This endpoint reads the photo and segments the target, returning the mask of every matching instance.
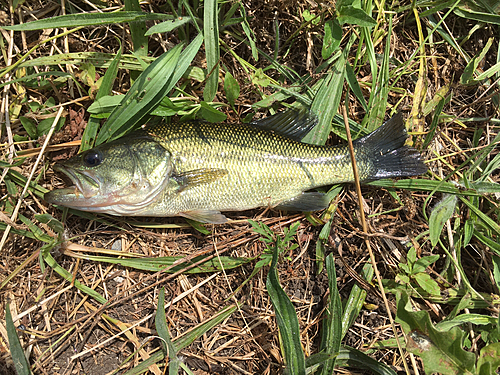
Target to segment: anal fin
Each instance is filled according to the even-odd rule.
[[[304,192],[293,198],[287,201],[281,202],[276,208],[287,211],[300,211],[305,212],[316,211],[321,210],[325,208],[329,205],[329,201],[327,195],[323,193],[315,192]]]
[[[228,221],[228,220],[220,211],[204,209],[199,209],[197,210],[193,210],[179,213],[179,217],[180,216],[193,220],[203,223],[218,224],[222,224]]]

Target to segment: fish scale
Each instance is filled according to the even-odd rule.
[[[197,121],[149,126],[122,138],[96,147],[55,166],[56,170],[63,172],[74,182],[74,187],[55,190],[46,194],[45,198],[48,202],[82,210],[129,216],[181,216],[208,223],[221,223],[227,220],[220,211],[236,211],[269,206],[287,210],[314,211],[327,207],[329,201],[324,193],[307,191],[321,186],[354,181],[350,155],[346,146],[318,146],[299,142],[316,124],[316,118],[308,113],[297,111],[285,111],[248,125],[214,124]],[[407,136],[402,117],[399,113],[372,133],[354,142],[354,151],[361,181],[417,175],[427,170],[417,150],[404,146]]]
[[[354,180],[349,154],[346,147],[328,147],[311,145],[294,141],[285,137],[249,126],[191,122],[157,126],[146,132],[171,153],[175,172],[180,173],[205,168],[224,169],[228,171],[227,175],[208,184],[202,184],[187,190],[176,196],[166,193],[154,211],[174,211],[179,212],[214,207],[222,211],[242,210],[262,206],[272,206],[315,187]],[[359,157],[363,153],[357,152],[359,158],[358,164],[363,179],[367,174],[365,158]]]

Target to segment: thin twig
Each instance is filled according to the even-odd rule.
[[[376,277],[391,325],[405,369],[407,375],[410,375],[410,370],[406,361],[402,347],[398,336],[396,327],[392,315],[389,303],[386,296],[382,282],[381,276],[378,270],[374,254],[371,248],[368,236],[364,236],[364,239]],[[360,213],[360,218],[362,225],[364,234],[368,234],[368,228],[364,214],[362,197],[358,171],[354,154],[353,146],[347,114],[345,106],[342,106],[347,138],[353,171]]]
[[[58,123],[64,108],[62,106],[59,110],[49,131],[42,148],[36,161],[27,180],[24,188],[20,196],[16,206],[10,219],[14,222],[16,221],[19,210],[23,201],[25,195],[30,185],[30,183],[44,154],[46,148],[49,142],[57,124]],[[0,242],[0,251],[2,250],[4,245],[6,241],[12,225],[7,225]]]

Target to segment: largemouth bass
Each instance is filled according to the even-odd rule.
[[[297,211],[315,211],[325,208],[329,203],[324,193],[307,191],[321,186],[354,181],[353,171],[347,146],[318,146],[299,142],[316,124],[316,117],[306,112],[289,110],[247,125],[216,124],[196,121],[183,123],[163,124],[143,128],[117,140],[96,147],[55,165],[54,169],[67,175],[73,182],[73,187],[54,190],[45,195],[45,200],[51,203],[81,210],[125,216],[181,216],[206,223],[224,223],[227,219],[220,211],[238,211],[268,206]],[[427,171],[418,151],[404,145],[407,135],[401,114],[397,114],[374,132],[354,142],[354,151],[361,181],[368,181],[377,179],[419,175]]]

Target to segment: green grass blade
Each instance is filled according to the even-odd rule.
[[[198,52],[203,42],[203,34],[198,34],[184,50],[181,54],[179,60],[176,71],[174,73],[172,81],[173,82],[172,87],[176,84],[189,68],[191,63]]]
[[[129,25],[132,42],[133,46],[133,50],[136,55],[141,58],[148,55],[148,38],[145,34],[147,29],[145,20],[135,20],[133,21],[129,21]],[[124,0],[125,11],[131,11],[140,12],[141,8],[138,0]],[[141,74],[137,71],[131,71],[130,76],[132,83]]]
[[[104,143],[106,141],[118,138],[130,131],[135,127],[141,124],[142,119],[155,107],[160,103],[163,98],[175,84],[172,79],[179,59],[181,48],[181,44],[175,47],[157,59],[139,76],[123,99],[119,106],[116,107],[101,130],[96,140],[97,145]]]
[[[348,365],[356,368],[360,368],[365,369],[370,371],[374,374],[383,375],[397,375],[397,373],[388,366],[370,357],[364,353],[360,351],[350,347],[345,346],[340,349],[337,359],[338,364],[342,366]]]
[[[475,181],[477,182],[469,182],[469,187],[471,187],[477,191],[478,193],[487,194],[491,194],[500,193],[500,184],[499,184],[495,182],[483,182],[479,181],[479,182]],[[500,157],[498,155],[491,161],[498,165]],[[484,175],[485,173],[488,177],[488,172],[485,168]],[[496,165],[495,169],[499,167]]]
[[[110,64],[109,68],[105,71],[101,85],[98,91],[95,99],[96,101],[110,94],[112,90],[114,81],[116,78],[118,72],[118,68],[122,53],[122,47],[121,45],[115,57]],[[93,147],[96,137],[98,129],[100,125],[100,119],[94,116],[90,116],[90,118],[85,129],[82,137],[81,144],[79,152],[82,152]]]
[[[406,189],[416,191],[425,191],[445,193],[468,196],[481,196],[485,193],[490,193],[497,192],[500,187],[500,184],[492,183],[483,183],[479,184],[473,183],[469,183],[469,188],[466,188],[451,182],[434,180],[412,179],[394,180],[385,179],[381,180],[369,182],[368,185],[398,189]]]
[[[348,330],[357,318],[364,304],[366,298],[367,292],[363,289],[356,283],[352,288],[348,298],[346,301],[342,318],[342,338],[344,338]],[[360,276],[364,278],[369,284],[373,277],[374,273],[373,269],[370,263],[366,263],[363,267],[362,271]]]
[[[389,19],[389,30],[387,34],[386,47],[384,52],[383,59],[375,85],[372,89],[373,98],[372,99],[369,107],[370,109],[363,122],[370,132],[376,129],[383,123],[386,111],[387,111],[387,102],[389,90],[389,61],[392,29],[392,16]]]
[[[84,63],[89,63],[93,65],[97,68],[109,68],[116,55],[112,54],[95,52],[76,52],[78,53],[58,54],[51,56],[47,56],[36,58],[32,60],[28,60],[20,64],[20,67],[26,67],[47,66],[63,64],[69,64],[80,65]],[[119,67],[123,69],[139,70],[143,70],[141,63],[136,56],[125,54],[121,56]],[[156,59],[152,57],[145,57],[141,59],[145,62],[152,63]]]
[[[156,314],[155,321],[155,325],[158,335],[163,339],[162,344],[165,355],[168,355],[169,359],[169,375],[173,375],[177,374],[180,366],[180,361],[177,355],[174,345],[171,340],[166,319],[165,308],[165,292],[164,288],[161,288],[158,300],[158,308]]]
[[[441,1],[437,1],[433,2],[431,6],[429,6],[427,10],[423,12],[421,12],[419,16],[422,18],[424,18],[436,13],[446,8],[450,8],[456,1],[457,0],[451,0],[445,1],[439,0]]]
[[[487,246],[499,256],[500,256],[500,241],[495,241],[495,239],[491,238],[491,236],[484,235],[483,233],[477,230],[473,230],[473,235],[480,241]]]
[[[107,140],[112,136],[115,139],[129,131],[135,126],[139,125],[141,120],[151,112],[164,98],[167,94],[175,85],[187,70],[200,47],[203,41],[203,37],[199,34],[185,49],[179,56],[180,44],[161,56],[148,67],[135,82],[118,107],[113,111],[99,134],[97,144],[102,143]]]
[[[189,345],[204,334],[226,319],[237,310],[237,306],[230,306],[222,310],[219,314],[218,314],[181,337],[172,341],[173,342],[177,353],[178,352]],[[153,364],[157,363],[165,358],[165,354],[162,350],[151,355],[150,358],[140,363],[140,364],[124,374],[125,375],[138,375],[143,373],[148,370],[148,367]]]
[[[478,83],[484,79],[490,78],[491,77],[496,74],[500,71],[500,62],[498,62],[490,68],[485,71],[477,76],[475,82]]]
[[[290,300],[280,285],[276,268],[278,257],[278,246],[274,244],[273,256],[266,282],[266,287],[275,310],[275,313],[283,347],[287,374],[294,375],[305,375],[305,359],[300,340],[300,333],[299,324],[296,312]]]
[[[480,314],[470,313],[465,313],[467,314],[462,314],[450,320],[445,320],[441,321],[436,324],[436,329],[440,330],[445,332],[451,329],[452,327],[459,326],[465,323],[471,323],[477,325],[486,325],[490,324],[495,325],[498,319],[495,317]]]
[[[328,276],[329,288],[330,293],[328,306],[325,312],[325,316],[322,323],[322,330],[320,350],[331,356],[323,365],[321,373],[323,375],[329,375],[333,373],[336,360],[335,359],[340,349],[342,338],[342,307],[339,293],[337,287],[337,283],[334,258],[332,254],[329,254],[326,259],[326,267]]]
[[[465,67],[461,77],[460,78],[460,83],[463,85],[474,84],[478,84],[475,81],[474,75],[479,73],[477,70],[481,62],[485,57],[492,45],[494,38],[489,38],[486,44],[482,50],[468,62],[467,66]]]
[[[437,31],[440,36],[458,52],[465,57],[466,62],[470,61],[469,60],[468,55],[465,55],[463,51],[456,41],[441,25],[441,21],[437,22],[435,18],[432,15],[428,17],[428,21],[431,27],[432,26]],[[461,0],[457,0],[457,1],[454,5],[458,4]]]
[[[365,53],[370,65],[370,69],[372,77],[372,82],[375,83],[377,82],[378,74],[378,68],[376,56],[372,39],[371,38],[371,28],[367,27],[361,27],[361,36],[365,42],[364,47],[366,47],[366,51]],[[375,91],[371,89],[368,105],[369,108],[371,108],[373,100],[375,99]]]
[[[494,138],[490,143],[490,144],[473,156],[475,158],[474,162],[469,165],[467,169],[466,173],[464,173],[464,177],[470,180],[474,181],[474,173],[478,171],[482,163],[488,158],[489,158],[492,151],[500,142],[500,134],[497,134]],[[482,171],[479,171],[480,175],[477,180],[479,181],[483,181],[489,176],[483,174]]]
[[[13,322],[12,316],[10,310],[10,305],[11,304],[7,303],[5,313],[5,322],[11,355],[18,375],[30,375],[31,371],[23,349],[20,342],[19,338],[17,335],[16,328]]]
[[[432,123],[431,123],[429,131],[425,138],[424,142],[422,146],[422,149],[427,149],[427,148],[434,138],[434,136],[436,132],[438,127],[439,117],[441,113],[445,103],[448,99],[443,97],[438,103],[435,110],[433,117]]]
[[[368,106],[364,97],[358,81],[354,72],[354,71],[349,62],[347,62],[346,65],[346,77],[350,88],[362,106],[365,111],[367,112],[369,111]]]
[[[87,109],[87,112],[97,115],[108,114],[112,112],[115,107],[119,105],[123,99],[125,95],[123,94],[119,94],[117,95],[108,95],[95,100]]]
[[[333,358],[329,355],[325,353],[315,353],[306,358],[306,373],[309,374],[316,374],[319,367],[328,360]]]
[[[111,264],[118,264],[122,266],[145,271],[156,272],[169,268],[165,273],[174,273],[184,269],[195,263],[202,261],[205,257],[201,256],[193,258],[189,263],[181,263],[171,268],[170,266],[184,257],[182,256],[159,257],[153,258],[135,258],[131,259],[123,258],[117,258],[104,256],[80,255],[75,253],[74,257],[82,258],[98,262],[103,262]],[[200,264],[185,271],[186,274],[194,274],[212,272],[218,272],[224,269],[233,269],[250,262],[253,261],[253,258],[245,258],[227,257],[221,256],[219,262],[219,258],[210,259]]]
[[[354,35],[345,48],[344,51],[336,62],[330,73],[323,79],[323,83],[319,89],[311,106],[311,111],[318,116],[318,123],[314,129],[302,140],[302,142],[321,145],[325,143],[331,130],[331,122],[338,109],[342,95],[348,53],[351,46],[354,41]]]
[[[468,9],[464,7],[458,7],[454,9],[454,13],[459,16],[469,20],[473,20],[490,24],[500,25],[500,15],[475,11]]]
[[[28,75],[15,79],[11,80],[7,82],[0,83],[0,89],[7,85],[10,85],[16,83],[27,82],[31,82],[36,79],[39,78],[48,76],[52,76],[64,78],[70,78],[73,76],[70,74],[65,72],[57,71],[49,71],[47,72],[41,72]],[[37,87],[40,89],[41,85]],[[28,60],[31,61],[33,60]]]
[[[493,266],[493,274],[496,285],[499,290],[500,288],[500,257],[494,254],[492,254]]]
[[[177,352],[178,352],[189,345],[204,334],[225,320],[237,310],[237,306],[232,305],[225,308],[215,316],[211,318],[207,321],[201,324],[192,330],[188,333],[177,339],[173,341]]]
[[[48,235],[25,216],[21,214],[19,214],[19,220],[29,228],[35,238],[40,241],[44,242],[48,245],[49,245],[53,246],[54,242],[54,238]]]
[[[94,116],[90,116],[89,120],[85,128],[84,133],[82,137],[82,141],[79,152],[82,152],[89,149],[93,147],[100,124],[100,118]]]
[[[50,249],[55,245],[52,244],[47,244],[42,247],[41,252],[44,260],[53,270],[70,283],[73,282],[73,275],[57,263],[50,253]],[[82,284],[78,280],[74,280],[75,287],[79,289],[86,294],[87,294],[98,302],[102,304],[106,303],[108,301],[94,290]]]
[[[240,7],[240,12],[243,16],[243,20],[241,24],[244,32],[246,35],[249,42],[254,60],[257,61],[259,56],[255,41],[255,36],[249,25],[248,20],[245,9],[242,3],[240,2],[239,1]]]
[[[147,36],[154,35],[152,34],[159,33],[165,33],[170,32],[183,25],[192,21],[191,17],[187,16],[184,16],[184,17],[166,21],[153,26],[147,30],[148,31],[144,34]]]
[[[207,78],[205,88],[203,93],[203,97],[206,102],[212,102],[218,90],[219,68],[219,39],[218,16],[218,4],[217,0],[206,0],[204,4],[204,26],[203,30],[205,45],[205,49],[207,65]]]
[[[482,221],[492,230],[495,231],[497,235],[500,235],[500,226],[496,221],[492,219],[484,213],[477,207],[471,202],[467,199],[463,197],[460,197],[461,201]]]
[[[136,21],[157,20],[163,20],[172,19],[172,15],[150,13],[146,13],[139,11],[119,11],[121,12],[109,13],[90,13],[72,14],[53,17],[16,25],[8,26],[1,26],[5,29],[17,31],[30,31],[44,29],[65,28],[63,27],[72,28],[82,26],[92,26]]]
[[[10,232],[18,235],[36,240],[37,238],[33,233],[27,230],[19,229],[17,229],[13,227],[11,227]],[[0,222],[0,232],[4,232],[7,228],[7,224],[3,222]],[[4,286],[3,285],[4,279],[0,285]],[[1,290],[3,288],[1,287],[0,287]]]
[[[10,179],[15,183],[20,186],[24,186],[28,179],[19,172],[9,167],[7,174]],[[49,191],[49,190],[39,185],[35,182],[31,181],[29,186],[29,190],[37,196],[41,198],[43,198],[44,194]]]
[[[302,90],[307,87],[307,86],[298,82],[303,81],[306,79],[310,79],[309,75],[302,77],[295,71],[289,67],[280,63],[277,59],[270,55],[259,49],[258,48],[259,53],[267,59],[272,65],[268,68],[273,68],[277,70],[281,74],[293,83],[293,86],[303,86],[298,88]],[[277,82],[270,77],[268,77],[272,83]],[[282,85],[279,85],[280,88],[283,88]]]

